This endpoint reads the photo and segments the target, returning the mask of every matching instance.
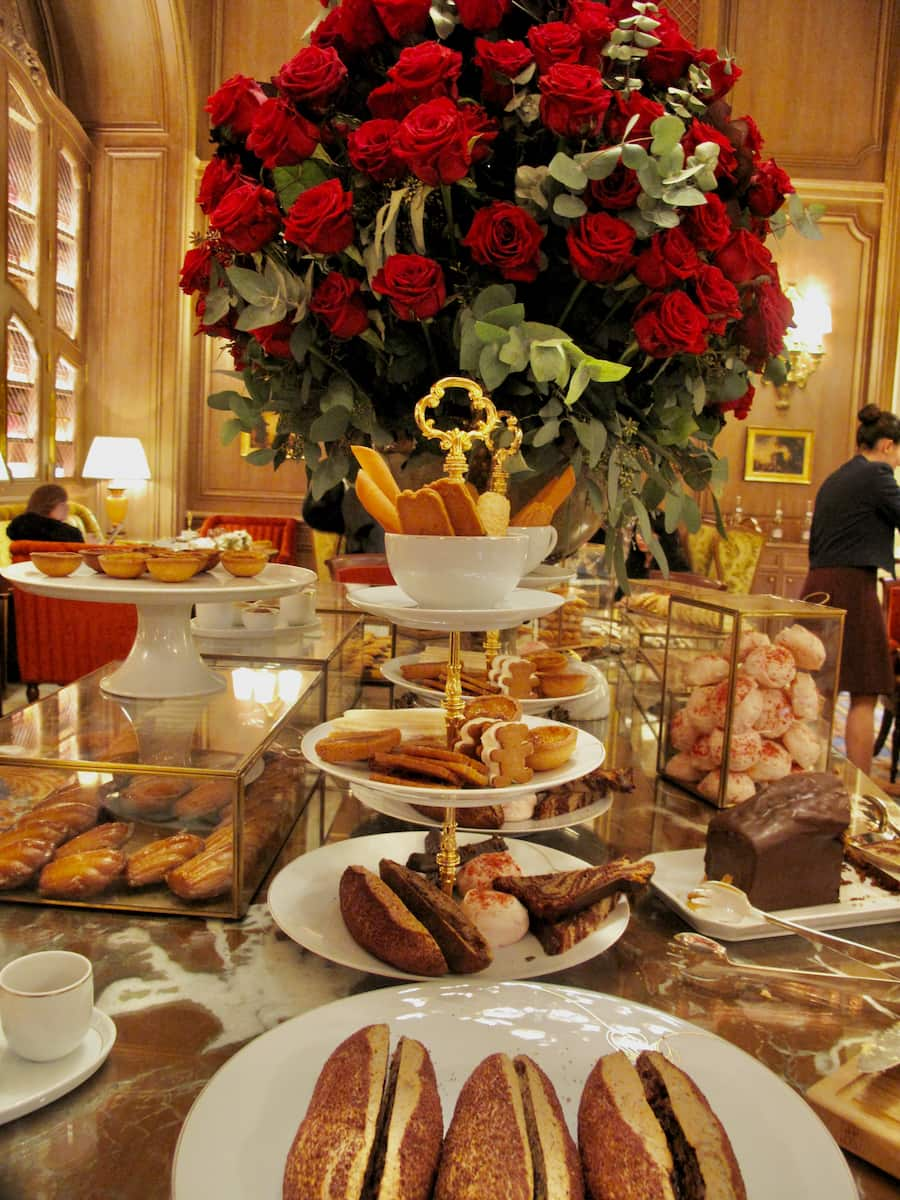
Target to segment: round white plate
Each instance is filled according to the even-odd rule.
[[[425,849],[422,833],[399,833],[352,838],[305,853],[283,868],[270,885],[267,903],[275,923],[295,942],[329,960],[361,971],[400,979],[415,980],[424,978],[398,969],[374,957],[356,943],[346,929],[340,912],[338,891],[340,878],[347,865],[362,865],[377,874],[380,859],[387,857],[404,864],[411,853]],[[531,932],[516,944],[496,950],[493,962],[477,975],[455,977],[468,980],[530,978],[559,971],[591,959],[613,945],[627,929],[630,911],[627,899],[621,895],[603,925],[564,954],[548,956]],[[525,875],[584,868],[590,864],[564,852],[531,843],[510,840],[507,848]],[[490,831],[459,834],[459,845],[484,839]]]
[[[533,791],[546,789],[579,778],[602,765],[605,758],[605,746],[596,738],[579,728],[573,755],[565,765],[555,770],[536,772],[528,784],[512,785],[501,788],[452,788],[404,786],[370,780],[368,768],[365,764],[332,764],[321,759],[315,749],[317,743],[333,731],[340,719],[321,724],[306,733],[301,744],[301,752],[309,763],[327,774],[373,790],[399,797],[462,807],[472,807],[503,802]],[[530,727],[560,723],[528,715],[521,720]],[[397,727],[403,728],[403,710],[397,710]]]
[[[529,589],[515,588],[500,607],[484,609],[459,610],[431,609],[418,606],[398,585],[358,587],[347,594],[348,603],[362,610],[402,625],[431,630],[481,631],[514,627],[525,621],[545,616],[554,611],[563,603],[563,597],[549,592],[542,593]]]
[[[292,625],[282,621],[270,630],[250,629],[242,625],[229,627],[215,628],[198,625],[196,617],[191,619],[191,630],[195,637],[210,639],[245,640],[263,637],[286,636],[298,634],[313,634],[320,631],[321,626],[318,620],[300,625]]]
[[[44,1063],[25,1060],[10,1050],[0,1028],[0,1125],[43,1107],[76,1087],[92,1075],[106,1059],[116,1039],[116,1025],[106,1014],[94,1007],[89,1029],[79,1046],[64,1057]]]
[[[574,696],[532,698],[518,699],[524,714],[541,715],[558,705],[567,706],[576,700],[580,702],[594,696],[598,688],[602,686],[600,673],[591,664],[573,662],[570,670],[588,675],[591,681],[586,689]],[[407,680],[402,673],[402,667],[412,664],[417,664],[423,661],[421,654],[411,654],[390,659],[380,666],[381,673],[391,683],[435,703],[439,703],[445,693],[414,680]],[[465,689],[463,684],[463,696],[469,696]],[[485,665],[482,657],[481,668]]]
[[[571,827],[594,819],[606,813],[611,806],[612,796],[608,795],[594,803],[572,812],[548,818],[506,822],[498,829],[480,829],[472,831],[486,837],[494,833],[510,835],[526,834],[547,830]],[[419,812],[409,804],[366,787],[355,785],[350,790],[358,800],[372,810],[397,819],[429,828],[441,826],[441,822]],[[464,809],[458,813],[458,828],[463,831],[467,829]]]
[[[535,589],[552,588],[568,584],[577,578],[577,573],[571,569],[547,564],[537,568],[519,581],[518,588]]]
[[[402,1033],[423,1040],[434,1061],[446,1129],[462,1084],[479,1062],[493,1052],[527,1053],[546,1071],[555,1085],[571,1133],[577,1131],[577,1110],[583,1085],[597,1058],[616,1050],[661,1049],[696,1080],[728,1132],[746,1184],[748,1200],[796,1200],[797,1196],[826,1200],[856,1200],[857,1192],[845,1159],[824,1125],[799,1095],[764,1066],[733,1045],[677,1017],[617,997],[549,984],[516,982],[488,985],[471,981],[464,987],[439,983],[382,989],[342,999],[305,1013],[253,1040],[219,1069],[196,1100],[183,1125],[173,1163],[171,1200],[195,1200],[199,1196],[214,1196],[219,1200],[281,1200],[284,1162],[325,1060],[342,1040],[364,1025],[385,1021],[391,1028],[393,1046]]]

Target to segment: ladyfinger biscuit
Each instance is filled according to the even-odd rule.
[[[443,501],[455,534],[459,536],[482,536],[487,532],[465,483],[447,478],[442,478],[428,486],[440,496]]]
[[[409,535],[452,536],[455,532],[442,497],[432,487],[425,487],[415,491],[404,490],[397,498],[396,504],[402,532]]]

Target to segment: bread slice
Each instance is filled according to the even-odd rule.
[[[673,1178],[674,1162],[662,1127],[648,1104],[640,1077],[626,1054],[619,1052],[602,1057],[594,1066],[583,1088],[578,1115],[578,1141],[586,1184],[592,1200],[676,1200]]]
[[[555,921],[588,907],[603,898],[619,892],[632,892],[646,885],[653,874],[654,865],[649,862],[632,863],[625,857],[600,866],[532,876],[502,876],[494,881],[493,888],[516,896],[525,906],[534,919],[549,921]]]
[[[363,1200],[429,1200],[440,1156],[443,1133],[443,1117],[433,1064],[426,1048],[415,1039],[401,1038],[391,1060],[382,1106],[382,1112]]]
[[[424,877],[391,860],[382,859],[379,866],[380,878],[392,889],[435,939],[451,971],[462,974],[474,973],[487,967],[493,960],[490,945],[460,905]]]
[[[513,1059],[521,1090],[532,1158],[535,1181],[534,1195],[542,1200],[584,1200],[584,1181],[577,1148],[567,1127],[558,1097],[550,1079],[532,1059],[522,1054]]]
[[[339,899],[342,918],[354,941],[379,959],[411,974],[430,976],[445,975],[448,969],[446,960],[433,937],[390,888],[374,873],[359,865],[351,865],[346,868],[340,880]]]
[[[462,1086],[444,1143],[433,1200],[533,1200],[534,1178],[522,1097],[512,1060],[505,1054],[494,1054],[482,1061]]]
[[[746,1189],[728,1135],[703,1094],[691,1078],[659,1052],[644,1051],[638,1057],[636,1066],[649,1104],[666,1133],[675,1166],[676,1185],[685,1200],[746,1200]]]
[[[384,1024],[363,1027],[340,1044],[325,1063],[317,1081],[305,1116],[299,1127],[288,1155],[283,1178],[283,1200],[360,1200],[375,1139],[388,1062],[389,1030]]]

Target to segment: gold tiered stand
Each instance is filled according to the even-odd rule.
[[[488,490],[502,497],[508,506],[507,493],[507,461],[519,452],[522,442],[523,434],[516,417],[507,411],[501,411],[497,414],[500,419],[499,424],[504,425],[512,436],[508,446],[496,446],[494,436],[497,427],[487,437],[486,442],[492,452],[492,466]],[[484,644],[486,667],[488,671],[500,648],[499,630],[494,629],[486,632]]]

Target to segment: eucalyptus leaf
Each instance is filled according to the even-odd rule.
[[[510,285],[493,284],[482,290],[475,298],[472,304],[472,312],[475,318],[480,319],[485,317],[494,309],[503,308],[515,302],[515,288]]]
[[[230,291],[227,287],[218,287],[209,291],[206,296],[203,317],[203,323],[208,326],[214,326],[227,315],[231,307],[232,299]]]
[[[559,216],[571,219],[576,219],[582,216],[588,211],[587,206],[579,197],[566,193],[561,193],[555,197],[553,204],[553,211]]]
[[[460,370],[471,372],[477,371],[480,356],[483,344],[476,331],[476,322],[470,318],[463,321],[461,325],[459,359]]]
[[[666,203],[677,207],[689,207],[702,205],[706,204],[706,197],[704,193],[696,188],[681,187],[673,189],[666,189],[662,196]]]
[[[527,368],[529,361],[529,346],[516,326],[509,330],[509,337],[505,344],[500,347],[498,354],[500,361],[505,363],[509,366],[511,371],[523,371]]]
[[[265,466],[271,464],[276,452],[273,448],[260,448],[252,451],[244,457],[244,462],[254,466]]]
[[[667,496],[664,511],[664,523],[666,532],[670,534],[676,530],[681,521],[682,511],[683,493],[672,491]]]
[[[701,523],[701,515],[699,507],[693,497],[685,492],[682,497],[682,520],[689,533],[694,533],[699,530]]]
[[[553,441],[559,435],[559,421],[554,419],[547,422],[536,431],[532,440],[532,445],[539,447],[547,444]]]
[[[352,384],[344,377],[335,373],[319,402],[321,411],[324,413],[335,407],[342,407],[347,410],[353,411],[355,400]]]
[[[349,473],[350,463],[348,455],[343,450],[331,454],[316,464],[311,481],[311,492],[314,500],[320,500],[325,493],[343,481]]]
[[[645,149],[636,143],[627,143],[622,147],[621,156],[622,163],[627,167],[637,170],[645,165],[648,161],[648,155]]]
[[[570,370],[568,359],[560,345],[532,342],[530,349],[530,361],[531,369],[535,379],[539,382],[555,382],[561,387],[567,382]]]
[[[622,156],[622,150],[620,146],[614,146],[595,152],[576,155],[576,160],[582,168],[588,179],[598,181],[606,178],[614,172]]]
[[[484,319],[493,325],[501,326],[507,329],[520,324],[525,318],[525,306],[521,303],[515,303],[495,308],[484,314]]]
[[[685,130],[684,123],[677,117],[670,115],[663,115],[652,122],[650,128],[652,139],[650,150],[653,155],[659,156],[665,154],[679,144]]]
[[[638,178],[644,193],[655,200],[661,198],[663,194],[663,186],[656,163],[649,159],[645,164],[637,169]]]
[[[296,362],[302,363],[313,343],[314,333],[310,323],[297,323],[292,331],[289,342],[291,353]]]
[[[591,375],[586,365],[582,361],[571,375],[565,401],[566,405],[570,407],[579,399],[591,381]],[[574,427],[576,423],[573,419],[572,423]]]
[[[309,433],[310,439],[316,442],[331,442],[341,437],[346,431],[349,424],[351,412],[340,404],[324,412],[315,419],[310,427]]]
[[[207,398],[207,404],[210,408],[221,411],[231,411],[233,399],[243,399],[243,394],[232,390],[225,390],[210,394]]]
[[[220,430],[220,441],[223,446],[227,446],[243,431],[244,427],[242,423],[235,418],[231,418],[223,423]]]
[[[597,466],[606,447],[607,441],[607,431],[602,422],[596,419],[589,421],[582,421],[570,416],[569,420],[575,431],[579,441],[587,453],[588,457],[588,464],[591,469]]]
[[[505,327],[481,320],[475,320],[475,332],[482,343],[503,342],[508,338],[508,331]]]
[[[550,175],[572,191],[582,191],[586,186],[588,181],[585,173],[581,166],[572,158],[561,152],[557,152],[549,163]]]
[[[243,331],[250,331],[263,328],[277,323],[285,318],[288,311],[283,300],[275,300],[266,306],[247,305],[241,312],[235,324],[237,329]]]
[[[488,391],[493,391],[501,386],[509,373],[510,369],[508,365],[500,361],[497,343],[490,343],[484,346],[479,357],[478,372]]]
[[[553,397],[539,410],[538,414],[541,419],[545,421],[558,416],[563,412],[563,406],[557,398]]]

